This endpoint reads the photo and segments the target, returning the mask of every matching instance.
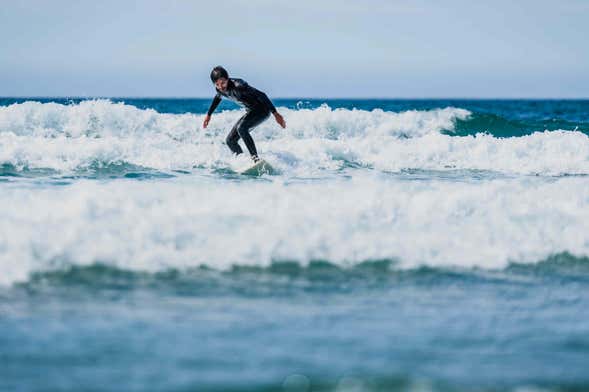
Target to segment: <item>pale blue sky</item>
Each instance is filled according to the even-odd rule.
[[[386,0],[345,1],[339,0],[156,1],[94,0],[20,0],[3,2],[0,11],[0,96],[211,96],[212,90],[208,75],[213,65],[224,64],[233,76],[240,76],[275,97],[589,97],[589,0],[538,1]]]

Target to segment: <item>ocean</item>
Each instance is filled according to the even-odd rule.
[[[223,140],[243,111],[231,103],[223,102],[206,130],[200,129],[210,99],[58,98],[0,98],[0,391],[531,391],[589,391],[589,100],[425,100],[279,99],[274,101],[288,124],[284,131],[271,118],[252,132],[261,156],[275,168],[277,173],[255,177],[237,174],[249,162],[247,157],[233,157]]]

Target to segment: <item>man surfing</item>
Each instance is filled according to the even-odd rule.
[[[242,138],[254,162],[261,160],[258,156],[255,144],[249,132],[268,118],[270,114],[273,114],[276,121],[282,128],[286,127],[285,121],[276,109],[266,94],[247,84],[244,80],[236,78],[229,78],[228,73],[223,67],[217,66],[212,71],[210,77],[215,86],[217,92],[211,104],[203,123],[203,128],[207,127],[210,121],[212,114],[224,96],[246,108],[246,112],[237,122],[233,127],[226,139],[226,143],[233,153],[240,155],[243,151],[237,141]]]

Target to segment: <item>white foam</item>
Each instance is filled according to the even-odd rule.
[[[452,130],[456,119],[467,119],[471,113],[463,109],[451,108],[422,111],[395,112],[335,109],[325,105],[315,109],[292,110],[281,108],[289,127],[283,131],[270,119],[253,132],[259,149],[286,176],[310,176],[325,170],[337,170],[349,162],[385,171],[396,171],[407,168],[445,170],[450,169],[478,169],[520,174],[589,174],[589,138],[583,133],[574,131],[538,132],[527,136],[501,139],[485,134],[462,137],[443,135],[441,130]],[[224,142],[225,135],[243,111],[227,111],[215,114],[208,129],[201,130],[203,115],[185,114],[160,114],[153,110],[142,110],[129,105],[97,99],[73,105],[28,102],[0,108],[0,162],[28,168],[49,168],[65,172],[86,167],[95,163],[104,164],[123,162],[163,170],[191,170],[194,166],[211,169],[233,167],[234,162]]]
[[[565,250],[579,256],[589,255],[589,184],[585,178],[520,177],[480,182],[408,181],[381,173],[409,168],[428,169],[476,169],[525,174],[589,173],[589,137],[573,131],[539,132],[527,136],[501,139],[485,134],[462,137],[441,134],[458,119],[468,119],[469,111],[453,108],[402,113],[322,108],[293,110],[281,108],[289,127],[284,131],[270,120],[254,131],[260,151],[284,174],[269,181],[224,181],[221,176],[184,176],[170,180],[144,182],[120,180],[112,182],[78,181],[68,186],[37,185],[24,181],[3,184],[0,197],[0,267],[0,283],[7,284],[27,278],[30,273],[72,264],[81,265],[103,262],[128,269],[154,271],[205,264],[222,269],[234,264],[266,266],[274,260],[295,260],[304,264],[313,259],[323,259],[345,266],[372,259],[398,258],[401,267],[408,268],[420,265],[502,268],[510,261],[534,262]],[[49,168],[66,172],[99,163],[125,162],[161,170],[236,167],[244,163],[233,159],[223,142],[226,132],[243,112],[229,111],[216,114],[208,130],[201,130],[202,116],[191,114],[173,115],[100,100],[71,105],[29,103],[0,107],[0,163],[10,163],[18,167]],[[307,177],[340,169],[347,161],[377,169],[355,171],[351,181],[334,175],[328,180],[293,183],[293,177]]]
[[[78,181],[69,186],[33,187],[20,184],[4,184],[0,198],[0,234],[0,282],[6,284],[26,279],[29,273],[73,264],[80,265],[102,262],[128,269],[146,271],[191,267],[203,264],[223,269],[233,264],[266,266],[274,260],[295,260],[304,264],[313,259],[323,259],[345,266],[368,260],[390,258],[399,260],[401,269],[421,265],[502,268],[510,261],[535,262],[555,253],[567,251],[580,256],[589,254],[589,181],[573,177],[560,179],[524,178],[479,182],[405,181],[381,175],[363,174],[350,179],[289,183],[278,180],[233,182],[189,176],[163,181],[118,180],[110,182]]]

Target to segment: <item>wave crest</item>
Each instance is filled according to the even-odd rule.
[[[405,169],[445,170],[452,169],[475,169],[521,174],[589,174],[589,137],[581,132],[565,131],[538,132],[521,137],[499,138],[483,133],[459,136],[452,134],[459,125],[458,133],[462,134],[472,114],[461,108],[447,108],[424,111],[388,112],[377,109],[370,111],[363,110],[333,109],[325,105],[318,108],[293,110],[282,108],[289,127],[283,131],[271,120],[264,123],[253,132],[261,153],[270,158],[280,171],[288,176],[310,176],[325,170],[339,170],[346,167],[367,167],[383,171],[399,171]],[[0,163],[10,165],[18,170],[43,168],[63,172],[69,172],[90,167],[98,162],[105,166],[121,163],[159,170],[191,170],[195,167],[213,170],[233,168],[236,164],[224,142],[225,135],[243,112],[238,110],[225,111],[215,115],[208,129],[200,129],[204,115],[189,114],[164,114],[106,100],[93,100],[71,105],[29,102],[0,107]]]
[[[305,265],[314,260],[325,260],[343,267],[352,266],[367,260],[398,260],[400,269],[424,265],[436,268],[450,266],[496,269],[505,267],[511,262],[532,263],[557,253],[568,252],[576,256],[589,256],[589,183],[583,178],[571,177],[549,182],[544,179],[497,180],[479,183],[391,181],[381,177],[362,176],[355,179],[284,184],[280,181],[226,182],[211,179],[199,181],[186,177],[159,183],[118,181],[104,182],[80,180],[67,187],[39,187],[33,192],[27,187],[6,187],[0,195],[0,205],[9,206],[0,213],[0,232],[11,234],[0,238],[0,284],[26,279],[30,273],[72,265],[85,266],[98,262],[133,271],[156,271],[191,268],[202,264],[223,270],[235,265],[266,267],[276,260],[293,260]]]

